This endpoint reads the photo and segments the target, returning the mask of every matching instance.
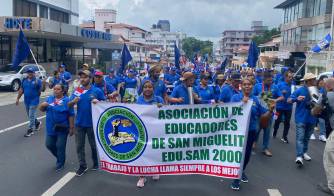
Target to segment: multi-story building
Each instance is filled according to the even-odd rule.
[[[170,31],[170,24],[169,20],[159,20],[156,26],[156,28],[158,28],[162,30],[163,31],[171,32]]]
[[[264,26],[263,23],[263,21],[252,21],[251,28],[251,30],[255,32],[257,36],[258,35],[263,35],[263,34],[267,29],[268,31],[268,26]]]
[[[254,31],[246,30],[227,30],[222,33],[222,39],[220,40],[221,50],[223,58],[227,57],[228,58],[232,59],[233,57],[233,51],[237,50],[240,47],[249,47],[251,40],[256,34]]]
[[[39,64],[43,65],[50,73],[58,65],[62,63],[66,64],[69,71],[75,73],[82,63],[97,64],[104,64],[110,60],[110,58],[101,58],[104,51],[109,55],[108,48],[112,47],[115,40],[118,39],[117,36],[113,36],[109,33],[102,32],[91,29],[80,28],[78,25],[79,11],[79,0],[7,0],[0,8],[0,65],[5,65],[11,63],[20,29],[22,28],[31,49]],[[24,63],[33,63],[34,61],[30,54],[28,58]]]
[[[106,31],[105,24],[110,23],[116,23],[116,17],[117,13],[116,10],[110,9],[95,9],[95,30],[102,31]]]
[[[332,70],[334,66],[328,66],[333,64],[332,58],[329,58],[330,61],[328,61],[327,51],[322,51],[321,53],[317,54],[310,52],[312,47],[325,37],[326,33],[330,33],[332,6],[332,0],[287,0],[274,8],[284,10],[283,24],[281,25],[282,41],[280,47],[280,51],[285,52],[290,52],[291,54],[290,59],[286,62],[288,65],[297,67],[301,65],[306,61],[306,69],[309,71],[317,74],[325,70]]]

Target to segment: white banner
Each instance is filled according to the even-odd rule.
[[[197,174],[209,175],[230,178],[237,178],[241,172],[247,137],[247,133],[252,103],[250,100],[247,104],[241,103],[234,103],[219,105],[204,105],[164,106],[159,108],[155,105],[115,104],[104,102],[96,104],[92,104],[93,122],[96,142],[100,159],[100,163],[101,169],[113,173],[139,176],[156,175],[174,175]]]

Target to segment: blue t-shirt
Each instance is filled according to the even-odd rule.
[[[226,103],[230,102],[233,95],[241,93],[239,91],[235,89],[230,85],[229,84],[225,84],[222,89],[219,99],[221,101],[225,103]]]
[[[259,119],[261,116],[262,115],[268,111],[268,110],[261,105],[257,97],[253,95],[251,97],[250,95],[250,100],[254,101],[253,102],[253,104],[251,108],[250,120],[249,127],[249,131],[256,132],[258,128]],[[231,102],[238,102],[242,101],[243,97],[243,93],[239,93],[232,96]]]
[[[142,105],[151,105],[160,103],[163,104],[164,102],[162,98],[158,96],[153,96],[153,98],[152,99],[147,101],[147,99],[146,101],[142,95],[140,97],[139,95],[137,102],[135,103]]]
[[[179,81],[180,77],[181,76],[177,74],[171,75],[173,74],[165,74],[165,80],[169,83],[167,84],[171,84],[171,85],[178,81]]]
[[[85,90],[80,87],[75,90],[71,96],[70,100],[72,101],[75,97],[80,97],[80,99],[78,103],[77,104],[77,110],[76,121],[75,123],[77,127],[91,127],[93,126],[92,119],[91,102],[93,99],[97,99],[101,101],[105,100],[105,97],[103,93],[100,89],[93,86],[91,86],[89,90]]]
[[[295,121],[296,123],[309,124],[316,124],[316,119],[315,117],[311,115],[311,109],[310,109],[308,104],[310,103],[311,99],[309,92],[306,86],[302,86],[292,93],[291,98],[293,102],[297,102],[295,113]],[[305,96],[305,99],[301,101],[299,101],[297,100],[298,96]]]
[[[261,96],[262,92],[266,93],[270,91],[271,91],[272,97],[270,97],[275,99],[282,96],[282,94],[278,87],[276,87],[278,86],[273,84],[269,87],[267,86],[262,83],[259,83],[255,85],[253,89],[253,95],[257,96]]]
[[[72,79],[72,76],[69,72],[65,71],[61,73],[60,72],[60,77],[62,80],[62,84],[66,86],[68,86],[68,82],[65,81],[68,80]]]
[[[215,100],[218,101],[222,92],[222,90],[224,86],[224,85],[220,87],[217,83],[213,88],[215,96]]]
[[[116,91],[116,89],[112,85],[107,83],[104,81],[100,84],[94,83],[93,86],[100,89],[104,94],[106,97],[109,93],[110,94]]]
[[[63,99],[56,101],[56,100],[55,96],[51,95],[46,100],[46,102],[50,104],[49,105],[46,109],[46,125],[47,135],[51,135],[49,136],[60,134],[65,134],[69,133],[67,131],[63,132],[55,132],[54,128],[55,124],[60,124],[66,126],[64,127],[69,127],[69,118],[70,116],[74,116],[74,111],[73,107],[71,108],[68,107],[69,98],[67,97],[63,97]]]
[[[106,78],[105,76],[105,81],[106,83],[111,85],[115,88],[117,89],[118,87],[118,83],[119,85],[120,81],[119,77],[115,76],[111,78],[112,77],[108,76]]]
[[[40,94],[42,86],[42,84],[41,80],[34,77],[31,80],[27,78],[23,79],[21,88],[22,88],[24,95],[24,101],[25,105],[30,106],[37,106],[39,103]]]
[[[211,102],[211,100],[215,100],[215,94],[212,86],[208,86],[204,88],[200,85],[195,87],[195,91],[201,99],[201,103],[204,104],[212,103]]]
[[[263,80],[262,76],[255,76],[256,84],[264,82],[263,81]]]
[[[125,89],[128,88],[136,88],[137,86],[137,79],[135,78],[125,77],[124,79],[125,85]]]
[[[53,77],[51,82],[50,83],[50,88],[52,88],[56,85],[58,84],[62,84],[62,79],[60,78],[57,79],[56,77]]]
[[[184,84],[181,84],[177,86],[173,89],[172,95],[171,93],[171,97],[176,98],[183,98],[183,102],[181,103],[174,103],[177,105],[189,105],[190,103],[189,94],[188,96],[188,91]]]
[[[291,95],[291,85],[284,81],[280,81],[277,86],[282,95],[283,95],[284,99],[285,100],[277,102],[276,107],[276,109],[283,110],[292,110],[292,104],[291,104],[287,102],[288,99]]]

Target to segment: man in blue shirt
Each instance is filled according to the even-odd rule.
[[[214,90],[212,86],[208,86],[208,82],[210,77],[209,74],[205,74],[200,76],[200,83],[199,85],[195,87],[195,92],[197,93],[201,100],[200,104],[206,104],[215,103],[215,95]]]
[[[276,107],[276,111],[275,118],[277,115],[277,119],[275,120],[273,136],[274,138],[276,137],[279,126],[282,121],[284,115],[284,128],[283,135],[281,139],[284,143],[288,143],[288,134],[290,126],[290,123],[292,111],[292,104],[287,102],[287,101],[291,94],[291,87],[293,78],[293,74],[290,72],[285,72],[284,77],[285,80],[278,83],[278,87],[279,91],[283,94],[284,100],[280,101],[277,102]]]
[[[69,84],[72,80],[72,76],[69,72],[65,70],[66,66],[63,64],[61,65],[60,65],[58,69],[59,71],[60,77],[65,88],[65,94],[67,94],[69,88]]]
[[[68,104],[69,107],[74,107],[72,106],[77,105],[77,112],[75,126],[77,127],[76,138],[76,143],[77,153],[79,161],[80,166],[76,173],[77,176],[81,176],[88,170],[85,158],[85,139],[86,141],[85,135],[87,134],[88,139],[92,152],[93,165],[92,170],[98,170],[98,159],[96,146],[93,127],[91,105],[92,103],[95,104],[100,101],[105,100],[105,97],[103,93],[100,89],[95,87],[91,84],[91,80],[92,76],[90,70],[83,70],[79,72],[80,80],[80,86],[76,89],[74,91],[70,98],[70,102]]]
[[[276,102],[284,100],[284,98],[282,94],[279,90],[277,86],[273,84],[273,77],[271,72],[270,71],[266,71],[263,76],[263,83],[259,83],[254,86],[253,93],[254,96],[258,96],[262,104],[267,105],[266,103],[266,99],[272,99]],[[269,146],[270,136],[271,129],[272,119],[270,119],[269,126],[263,130],[263,144],[262,146],[263,154],[271,158],[272,154],[269,150]],[[258,138],[261,130],[259,130],[257,134],[257,140]]]
[[[256,71],[255,77],[256,81],[256,83],[262,83],[263,77],[263,70],[261,68],[257,68]]]
[[[166,75],[165,73],[165,76],[166,84],[171,85],[172,85],[176,82],[179,81],[180,77],[177,73],[176,74],[177,69],[176,67],[172,67],[170,70],[169,74]]]
[[[117,102],[117,98],[118,94],[115,88],[110,84],[104,81],[103,76],[104,75],[102,71],[98,70],[95,70],[94,77],[94,81],[93,86],[100,89],[104,94],[104,95],[109,101],[113,102]]]
[[[109,71],[109,73],[107,77],[105,77],[105,79],[106,83],[111,85],[116,89],[118,89],[118,85],[120,82],[120,81],[119,77],[115,75],[115,71],[112,67]]]
[[[293,92],[288,102],[291,103],[297,102],[295,113],[296,135],[296,162],[299,166],[303,166],[303,159],[310,162],[311,158],[307,153],[309,140],[314,128],[316,123],[316,119],[311,113],[311,97],[308,88],[312,86],[316,86],[316,76],[311,73],[306,73],[303,79],[305,85]]]
[[[233,95],[238,94],[240,93],[239,89],[241,81],[241,74],[237,72],[235,72],[231,74],[231,84],[227,83],[224,86],[221,92],[219,99],[220,102],[226,103],[230,102]]]
[[[37,119],[37,107],[39,103],[39,100],[42,89],[42,81],[35,76],[35,72],[33,68],[28,68],[27,73],[27,78],[24,78],[16,100],[16,104],[17,106],[22,95],[24,95],[24,102],[26,110],[29,120],[29,128],[24,136],[25,137],[29,137],[34,134],[34,130],[36,131],[40,129],[41,121],[40,123]]]
[[[173,104],[180,105],[189,105],[191,102],[190,97],[188,93],[188,87],[193,88],[193,87],[195,80],[195,75],[191,72],[185,72],[181,78],[179,79],[183,82],[174,88],[170,98],[169,97],[169,102]],[[194,102],[200,103],[200,100],[197,95],[193,92],[193,94]]]

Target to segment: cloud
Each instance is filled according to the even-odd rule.
[[[281,22],[283,14],[281,10],[274,10],[273,7],[284,1],[282,0],[209,0],[80,0],[80,6],[85,6],[80,13],[81,18],[85,18],[89,16],[85,10],[91,8],[88,1],[92,1],[100,8],[113,8],[118,11],[117,20],[120,22],[136,25],[142,28],[149,30],[152,24],[156,23],[160,19],[168,19],[171,23],[171,29],[174,31],[182,31],[190,35],[200,37],[219,37],[224,30],[239,29],[250,30],[251,21],[256,20],[263,20],[265,24],[271,27],[277,27]]]

